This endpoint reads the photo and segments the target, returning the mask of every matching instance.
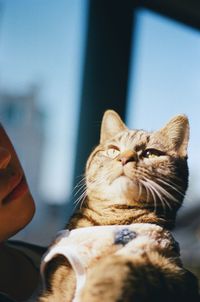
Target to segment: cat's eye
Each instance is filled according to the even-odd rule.
[[[165,154],[161,151],[156,149],[150,148],[151,149],[147,149],[142,152],[141,156],[144,158],[154,158],[158,157],[162,155],[163,155]]]
[[[106,150],[106,156],[110,157],[111,158],[115,158],[120,154],[120,150],[119,150],[116,148],[108,148],[110,149]]]

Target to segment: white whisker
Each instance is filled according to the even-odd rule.
[[[109,180],[110,177],[113,173],[110,171],[109,171],[103,175],[101,175],[103,176],[99,178],[94,180],[95,181],[90,181],[89,184],[90,185],[98,186],[104,183]]]
[[[184,198],[185,194],[182,194],[184,193],[179,190],[173,185],[163,180],[164,179],[157,178],[157,181],[161,182],[166,185],[168,186],[178,193],[182,196],[183,196]]]
[[[153,199],[154,205],[154,212],[156,212],[156,206],[157,208],[156,202],[153,196],[154,196],[152,193],[150,187],[149,189],[149,184],[146,182],[142,180],[140,180],[142,183],[146,191],[147,197],[147,203],[149,203],[149,194],[151,193]]]
[[[142,189],[141,184],[142,183],[138,182],[139,189],[138,193],[138,197],[137,197],[138,199],[139,201],[142,193]]]
[[[177,203],[180,204],[180,202],[176,199],[178,198],[176,198],[170,193],[154,181],[150,180],[149,181],[153,186],[157,188],[157,191],[158,189],[160,193],[161,193],[166,197],[171,200],[172,200]]]
[[[87,196],[87,194],[85,194],[85,197],[84,195],[80,204],[80,210],[82,208],[83,204],[84,203]]]
[[[82,185],[75,193],[74,196],[75,196],[80,192],[86,188],[86,184],[85,183],[83,184]]]
[[[83,178],[77,183],[73,189],[73,191],[77,189],[75,188],[77,188],[83,184],[81,183],[85,183],[86,178],[84,175]]]
[[[85,199],[87,195],[86,192],[87,192],[86,188],[83,193],[74,201],[75,206],[79,206],[77,205],[81,202],[82,205],[82,199],[86,200]]]
[[[148,182],[148,179],[145,180],[147,180],[146,184],[148,187],[150,192],[153,199],[154,207],[154,211],[155,213],[157,209],[156,196],[156,191],[154,187]]]
[[[163,197],[163,200],[166,204],[171,211],[172,209],[172,207],[167,200]]]
[[[163,193],[161,189],[163,188],[158,185],[153,181],[146,178],[146,180],[151,187],[152,189],[158,197],[161,203],[165,214],[166,214],[166,205],[171,209],[170,205],[169,204],[164,197],[162,197],[161,193]]]

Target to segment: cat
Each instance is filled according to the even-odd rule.
[[[86,279],[78,300],[74,299],[76,288],[76,275],[70,263],[62,253],[52,252],[52,248],[58,248],[71,239],[56,240],[50,248],[51,257],[47,265],[43,267],[43,276],[45,280],[45,289],[37,300],[39,302],[68,302],[72,301],[89,302],[109,302],[176,301],[199,301],[197,278],[183,267],[180,258],[178,245],[170,234],[170,230],[175,226],[176,214],[182,204],[188,185],[187,149],[189,137],[189,123],[186,115],[179,115],[171,119],[164,127],[157,131],[151,132],[140,130],[129,130],[116,112],[108,109],[104,114],[101,126],[100,143],[90,155],[86,165],[85,176],[86,186],[85,199],[82,206],[72,217],[67,227],[72,237],[78,234],[80,239],[97,236],[93,244],[102,243],[102,247],[109,239],[110,229],[117,227],[115,231],[115,241],[112,246],[93,261],[88,268]],[[104,230],[104,235],[97,237],[100,229]],[[84,230],[88,230],[88,235],[84,235]],[[77,255],[81,255],[81,251],[76,250]],[[70,236],[68,230],[66,235]]]

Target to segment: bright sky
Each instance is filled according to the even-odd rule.
[[[39,104],[46,112],[48,117],[46,126],[47,132],[47,137],[41,182],[41,189],[44,196],[53,201],[62,201],[70,193],[74,160],[74,150],[76,135],[76,130],[79,110],[79,106],[85,39],[87,19],[87,0],[5,0],[1,0],[2,6],[2,14],[0,26],[0,64],[1,68],[0,81],[1,89],[16,90],[22,91],[28,89],[30,85],[35,84],[41,85],[41,90]]]
[[[189,117],[191,130],[189,149],[189,161],[191,176],[189,197],[200,197],[200,191],[199,181],[200,177],[200,141],[199,137],[200,121],[200,32],[148,11],[140,11],[138,15],[136,36],[133,40],[133,50],[132,67],[130,72],[129,95],[129,107],[127,111],[128,117],[127,116],[128,123],[131,128],[141,128],[149,130],[159,129],[172,117],[178,114],[183,113]]]

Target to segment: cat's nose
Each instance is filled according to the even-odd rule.
[[[122,165],[124,165],[129,162],[131,161],[135,161],[135,163],[138,159],[138,157],[137,152],[136,152],[132,150],[127,150],[123,152],[118,156],[118,160],[121,161]]]

